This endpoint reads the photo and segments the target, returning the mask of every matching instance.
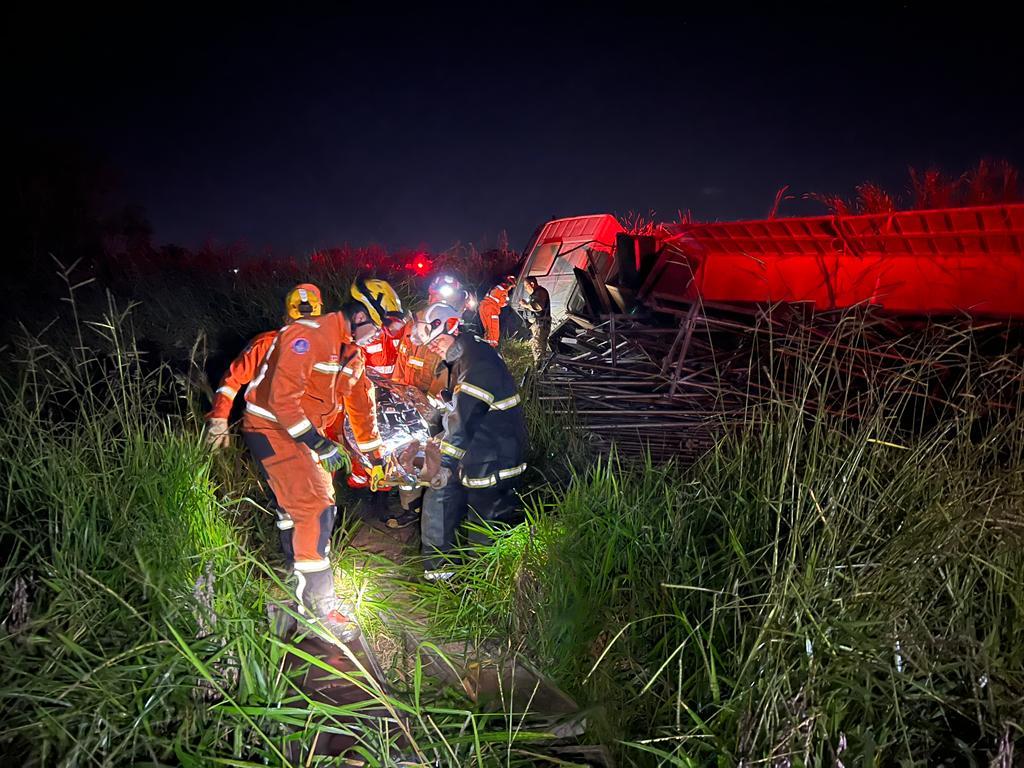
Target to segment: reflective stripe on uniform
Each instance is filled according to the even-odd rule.
[[[276,423],[278,421],[275,415],[271,412],[251,402],[247,402],[246,409],[248,412]]]
[[[301,573],[309,573],[318,572],[330,569],[331,565],[327,558],[309,561],[296,561],[294,564],[294,571]]]
[[[383,351],[383,347],[381,343],[377,343],[372,345],[365,347],[365,352],[368,354],[374,354],[379,353]]]
[[[501,470],[496,473],[484,477],[476,478],[463,477],[461,483],[468,488],[485,488],[493,486],[497,484],[499,480],[504,480],[519,476],[527,469],[527,463],[523,463],[515,467]]]
[[[354,376],[355,372],[352,368],[346,366],[341,368],[341,372],[347,376]]]
[[[381,374],[388,375],[393,373],[395,367],[393,364],[388,366],[368,366],[372,371]]]
[[[217,394],[222,394],[230,398],[234,398],[238,391],[228,386],[222,386],[217,389]]]
[[[450,457],[461,460],[465,455],[465,450],[459,448],[451,444],[444,441],[439,441],[439,448],[441,453]]]
[[[494,402],[491,406],[492,409],[497,410],[508,410],[520,404],[521,401],[518,393],[510,397]]]
[[[499,479],[508,479],[519,475],[526,471],[527,465],[525,462],[516,467],[500,470],[498,474]]]
[[[291,437],[295,438],[309,430],[313,427],[312,423],[307,418],[303,418],[301,421],[291,426],[286,428],[286,430]]]
[[[315,328],[319,328],[320,324],[318,322],[305,318],[295,320],[295,323],[303,325],[308,327]]]
[[[375,450],[383,446],[383,441],[379,438],[363,443],[356,443],[359,450],[363,452]]]
[[[276,523],[276,527],[280,530],[290,530],[294,528],[294,521],[290,519],[286,519],[284,520],[278,520]]]
[[[425,364],[424,360],[416,358],[408,358],[408,364],[415,367],[423,368]]]
[[[334,373],[344,371],[344,367],[339,363],[315,363],[312,368],[318,372],[329,373]]]
[[[492,394],[481,388],[467,382],[463,382],[454,388],[454,393],[463,392],[490,405],[494,402],[494,398]]]

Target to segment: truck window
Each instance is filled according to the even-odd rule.
[[[560,244],[558,241],[553,243],[543,243],[538,245],[531,256],[529,276],[545,276],[549,274],[554,263]]]

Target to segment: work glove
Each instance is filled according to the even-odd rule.
[[[351,464],[348,454],[336,443],[310,430],[309,434],[298,439],[306,445],[316,454],[318,462],[325,471],[332,473],[343,470],[347,473],[351,471]]]
[[[211,418],[206,420],[206,443],[211,449],[218,450],[226,447],[229,441],[229,437],[228,422],[226,418]]]
[[[377,492],[385,482],[385,471],[383,466],[379,464],[375,464],[371,466],[369,473],[369,487],[371,492]]]
[[[451,470],[442,466],[431,479],[429,484],[431,489],[436,490],[440,490],[447,486],[451,478]]]

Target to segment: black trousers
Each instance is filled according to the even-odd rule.
[[[516,489],[519,481],[518,477],[500,481],[495,485],[484,488],[466,488],[454,475],[448,485],[441,490],[427,489],[423,499],[421,527],[422,550],[425,560],[424,569],[431,570],[443,568],[444,564],[454,559],[453,551],[458,547],[459,528],[464,521],[511,527],[521,522],[523,518]],[[473,543],[488,543],[489,537],[475,531],[466,531],[467,538]]]

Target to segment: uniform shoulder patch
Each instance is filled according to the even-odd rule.
[[[297,354],[304,354],[308,352],[310,348],[310,344],[307,339],[300,337],[291,342],[291,350]]]

